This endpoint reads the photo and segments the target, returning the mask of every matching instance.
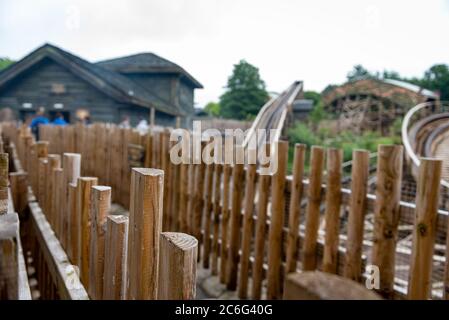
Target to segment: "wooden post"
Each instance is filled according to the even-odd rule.
[[[8,211],[8,179],[9,163],[8,154],[6,153],[0,153],[0,215],[6,214]]]
[[[180,187],[180,199],[179,203],[180,213],[180,220],[179,224],[181,232],[187,232],[188,228],[188,191],[189,193],[188,186],[188,171],[189,165],[182,163],[180,170],[180,181],[179,179]]]
[[[267,295],[267,299],[277,299],[281,298],[282,286],[281,264],[282,254],[282,230],[284,225],[285,205],[285,185],[288,156],[288,142],[284,141],[279,141],[277,145],[277,159],[278,163],[277,170],[273,175],[272,184],[272,208],[271,221],[268,240],[269,244],[268,250]]]
[[[51,223],[52,227],[59,239],[61,238],[64,231],[62,228],[61,219],[62,212],[61,211],[61,201],[62,203],[61,195],[62,187],[63,171],[60,167],[53,170],[52,180],[53,192],[52,201],[53,199],[52,206],[52,210]]]
[[[38,189],[36,191],[36,197],[38,201],[41,208],[45,208],[46,195],[47,189],[46,190],[47,182],[47,175],[46,175],[48,163],[48,159],[46,158],[39,158],[38,163],[38,176],[37,185]]]
[[[230,214],[229,209],[229,199],[230,183],[232,167],[228,164],[225,164],[223,170],[223,201],[222,208],[221,231],[221,237],[220,260],[220,283],[226,283],[226,270],[228,255],[228,244],[229,222],[229,218]]]
[[[298,240],[299,226],[301,203],[303,192],[303,185],[304,163],[306,146],[303,144],[296,144],[294,153],[293,174],[293,178],[291,188],[289,211],[288,234],[287,243],[286,266],[286,272],[288,273],[296,271],[298,255]]]
[[[48,221],[51,221],[52,213],[53,197],[54,189],[52,175],[53,177],[53,170],[59,168],[60,168],[61,162],[60,155],[53,154],[49,154],[48,157],[48,164],[46,168],[47,170],[46,175],[47,177],[46,182],[46,190],[47,190],[46,194],[45,207],[44,212],[46,216]]]
[[[218,275],[218,258],[219,254],[220,220],[220,211],[221,189],[221,178],[223,167],[221,163],[219,164],[215,164],[215,168],[214,172],[215,172],[214,182],[213,211],[214,218],[213,221],[213,232],[212,255],[212,264],[211,271],[212,275]]]
[[[158,268],[159,250],[159,236],[161,232],[162,224],[163,188],[164,174],[162,170],[143,168],[133,168],[131,179],[131,197],[129,217],[129,224],[128,257],[127,266],[129,282],[127,290],[127,298],[132,300],[139,299],[155,299],[157,295]]]
[[[20,172],[14,172],[9,174],[10,185],[15,211],[19,213],[19,214],[25,211],[28,203],[27,190],[27,178],[28,174],[22,171]]]
[[[308,200],[306,212],[306,224],[305,237],[303,245],[303,270],[308,271],[315,270],[317,265],[316,258],[316,247],[318,234],[320,211],[321,198],[322,178],[324,164],[325,154],[324,148],[316,146],[313,146],[311,151],[310,170],[310,179],[308,194]]]
[[[98,181],[97,177],[80,177],[78,180],[77,209],[77,216],[80,220],[79,231],[80,236],[79,243],[80,243],[79,250],[79,257],[81,281],[87,290],[89,285],[88,281],[89,273],[89,259],[90,231],[92,219],[91,206],[91,194],[93,186],[97,185]]]
[[[196,165],[195,184],[194,189],[195,187],[195,192],[193,200],[193,220],[192,222],[193,226],[193,230],[192,234],[200,243],[204,240],[201,235],[202,220],[204,204],[204,199],[203,197],[205,181],[205,170],[206,166],[204,162],[200,159],[201,163]],[[201,252],[201,248],[202,247],[198,246],[198,258],[200,258]]]
[[[195,299],[196,291],[196,281],[197,253],[198,241],[193,237],[183,233],[165,232],[160,234],[160,247],[159,270],[158,299],[169,300],[180,300]]]
[[[267,227],[267,209],[270,191],[271,175],[260,175],[259,178],[258,193],[257,216],[257,220],[255,232],[254,253],[254,260],[252,272],[252,299],[257,300],[261,298],[263,275],[263,266],[265,255],[266,229]],[[266,144],[266,154],[270,156],[270,144]],[[262,165],[267,169],[269,164]]]
[[[74,183],[76,184],[77,180],[80,176],[81,160],[81,155],[73,153],[63,153],[63,175],[62,188],[60,193],[61,195],[61,229],[65,231],[61,234],[63,235],[60,239],[62,245],[67,251],[68,241],[68,235],[69,223],[70,219],[68,207],[68,196],[69,184]]]
[[[381,298],[374,292],[366,288],[360,284],[345,278],[335,275],[317,271],[312,272],[292,273],[288,275],[285,283],[285,287],[283,299],[286,300],[380,300]]]
[[[419,299],[426,299],[430,298],[431,288],[431,278],[436,230],[436,226],[442,167],[442,161],[440,160],[425,158],[421,158],[419,169],[415,216],[415,222],[413,232],[413,241],[408,290],[408,298],[416,300]]]
[[[126,270],[128,238],[128,217],[123,215],[108,215],[106,223],[107,227],[105,245],[105,258],[103,282],[103,299],[108,300],[124,300],[126,297]]]
[[[241,232],[240,228],[241,224],[241,210],[243,194],[244,176],[244,165],[242,164],[235,163],[233,170],[232,202],[230,222],[229,245],[229,255],[227,261],[227,290],[235,290],[237,286],[237,276],[239,259],[240,237]]]
[[[214,167],[214,163],[207,165],[206,172],[206,177],[204,199],[205,203],[204,208],[204,213],[205,219],[204,223],[203,244],[204,251],[203,256],[203,268],[209,268],[211,245],[211,218],[213,206],[212,200],[213,190]]]
[[[111,188],[106,186],[93,186],[91,193],[91,212],[92,218],[90,242],[89,277],[89,281],[88,292],[91,298],[97,300],[102,300],[103,296],[103,279],[105,251],[105,240],[106,218],[110,212],[111,202]]]
[[[341,188],[342,170],[343,150],[332,148],[327,150],[327,177],[325,206],[325,242],[323,256],[323,262],[322,271],[330,273],[337,273],[337,260],[339,241],[340,220],[341,204]]]
[[[240,299],[247,299],[249,271],[249,260],[251,249],[251,242],[253,235],[253,220],[254,202],[255,192],[256,176],[257,166],[254,164],[249,164],[247,167],[245,196],[244,217],[242,233],[242,239],[241,252],[239,281],[238,294]]]
[[[385,298],[392,299],[394,292],[395,257],[400,213],[400,205],[401,191],[403,148],[402,146],[388,145],[379,145],[378,150],[377,175],[376,204],[375,208],[374,233],[372,257],[372,264],[379,267],[380,275],[380,286],[379,293]]]
[[[362,256],[363,238],[364,222],[366,207],[367,182],[369,173],[369,152],[364,150],[353,150],[353,161],[351,179],[351,193],[349,214],[347,228],[347,242],[344,272],[344,276],[358,282],[361,280],[362,268]]]
[[[79,240],[80,232],[79,228],[80,224],[80,217],[78,216],[77,205],[78,204],[77,197],[78,191],[76,183],[70,183],[68,187],[68,198],[67,203],[69,222],[68,228],[67,247],[67,254],[74,265],[79,265]]]

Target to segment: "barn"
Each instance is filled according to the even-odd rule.
[[[136,124],[141,118],[148,119],[153,113],[156,124],[172,126],[179,120],[182,126],[188,126],[194,114],[194,90],[203,87],[198,81],[180,66],[153,53],[143,53],[92,63],[51,44],[44,44],[0,73],[0,109],[11,109],[16,119],[24,121],[34,115],[38,108],[45,107],[48,118],[53,119],[57,113],[62,113],[68,122],[73,123],[87,115],[94,121],[119,123],[127,115],[130,119],[132,124]]]

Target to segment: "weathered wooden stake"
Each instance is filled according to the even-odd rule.
[[[296,271],[298,255],[298,240],[299,224],[301,203],[303,192],[303,181],[305,153],[306,146],[302,144],[296,144],[294,153],[293,174],[293,178],[291,188],[289,211],[289,220],[288,224],[289,228],[287,242],[286,267],[286,272],[288,273]]]
[[[364,150],[353,150],[353,162],[351,178],[351,193],[349,214],[347,228],[347,242],[344,272],[344,276],[358,282],[361,280],[362,268],[362,256],[363,238],[364,222],[366,207],[367,184],[369,172],[369,152]]]
[[[378,266],[380,273],[380,286],[379,293],[385,298],[392,299],[394,292],[395,256],[400,214],[400,205],[401,193],[403,146],[387,145],[379,145],[378,150],[377,175],[376,203],[375,208],[374,233],[372,257],[372,264]]]
[[[241,210],[243,194],[244,165],[235,163],[233,170],[232,200],[230,223],[229,244],[229,254],[227,258],[227,290],[235,290],[237,286],[237,276],[239,260],[240,237],[241,231],[240,229],[241,225]]]
[[[91,298],[97,300],[101,300],[103,295],[103,277],[105,257],[105,240],[106,218],[110,212],[111,202],[111,188],[106,186],[93,186],[91,192],[91,211],[92,219],[90,240],[89,281],[88,292]]]
[[[249,262],[251,247],[251,242],[253,235],[253,222],[254,200],[255,194],[256,174],[257,166],[254,164],[249,164],[247,168],[246,178],[245,183],[246,183],[245,194],[244,216],[242,232],[242,240],[241,251],[240,268],[239,279],[238,294],[240,299],[246,299],[248,292]]]
[[[93,186],[97,185],[98,181],[97,177],[80,177],[78,180],[77,209],[77,216],[80,220],[79,230],[80,234],[79,243],[80,243],[79,250],[79,263],[81,280],[87,290],[89,286],[88,280],[89,274],[89,257],[90,259],[89,250],[92,215],[91,211],[91,194]]]
[[[107,218],[107,227],[105,245],[105,258],[103,282],[103,299],[108,300],[124,300],[126,297],[126,279],[128,232],[128,217],[123,215],[109,215]]]
[[[267,295],[267,299],[279,299],[282,295],[282,276],[281,272],[282,246],[282,230],[284,225],[285,205],[285,195],[286,173],[288,157],[288,142],[284,141],[279,141],[277,145],[277,163],[278,161],[277,171],[273,174],[272,185],[272,200],[271,221],[268,240],[269,242],[268,250]]]
[[[197,253],[198,241],[193,237],[183,233],[165,232],[160,234],[160,247],[159,270],[158,299],[171,300],[178,300],[195,299],[196,291],[196,279]]]
[[[342,198],[341,193],[342,164],[343,156],[343,151],[338,149],[330,148],[327,153],[327,174],[325,219],[325,241],[323,257],[323,263],[322,270],[329,273],[337,273],[337,267],[338,263],[337,259],[338,255],[340,220],[341,202]]]
[[[159,241],[162,225],[163,187],[164,175],[163,170],[143,168],[133,168],[131,179],[131,196],[129,218],[129,231],[127,269],[128,273],[129,283],[127,290],[127,299],[154,299],[157,297],[159,246]]]
[[[425,158],[421,158],[419,169],[415,216],[415,222],[413,232],[413,238],[412,253],[409,277],[408,290],[408,298],[414,300],[430,298],[431,288],[431,277],[432,269],[438,207],[439,196],[440,192],[440,183],[442,168],[442,161],[440,160]]]
[[[321,147],[314,146],[312,147],[310,164],[311,168],[309,181],[308,200],[306,212],[306,226],[305,237],[303,245],[303,270],[308,271],[315,270],[317,265],[316,256],[316,249],[318,233],[320,212],[322,180],[323,171],[325,156],[325,150]]]

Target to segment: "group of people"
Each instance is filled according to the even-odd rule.
[[[46,125],[51,124],[53,125],[64,126],[68,124],[65,120],[62,114],[63,113],[58,112],[56,115],[54,120],[50,123],[49,119],[45,116],[45,109],[42,107],[38,109],[38,110],[35,117],[31,120],[30,127],[33,133],[37,136],[38,136],[38,131],[39,125]]]

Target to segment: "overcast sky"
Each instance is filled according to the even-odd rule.
[[[334,1],[314,0],[307,1],[293,0],[156,0],[137,1],[88,0],[80,1],[52,0],[0,0],[0,55],[18,59],[45,42],[53,43],[88,60],[93,61],[141,52],[153,52],[181,65],[206,87],[196,91],[195,102],[200,106],[218,99],[232,70],[232,66],[242,58],[258,67],[269,91],[280,92],[295,80],[304,80],[306,90],[322,90],[328,83],[341,83],[352,66],[360,63],[371,70],[395,70],[406,76],[419,76],[431,65],[437,63],[449,63],[449,0],[404,1],[400,0],[357,1],[353,0]]]

